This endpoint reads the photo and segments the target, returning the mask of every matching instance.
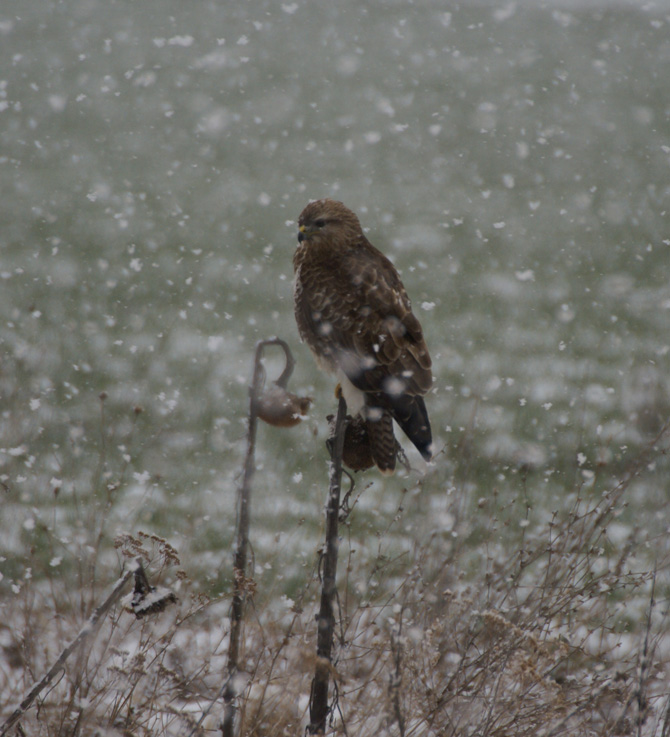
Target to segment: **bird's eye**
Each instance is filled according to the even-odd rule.
[[[326,222],[326,220],[322,218],[320,218],[315,221],[315,223],[316,227],[321,228],[325,226]]]

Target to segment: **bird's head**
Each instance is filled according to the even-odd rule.
[[[306,242],[311,245],[329,239],[341,240],[341,242],[349,242],[363,235],[361,226],[358,217],[342,203],[331,199],[326,198],[310,202],[301,213],[298,220],[298,243]]]

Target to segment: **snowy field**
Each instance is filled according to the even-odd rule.
[[[317,570],[327,486],[326,415],[334,412],[333,380],[320,374],[295,329],[291,288],[297,216],[309,199],[332,196],[356,210],[370,238],[399,268],[433,355],[435,386],[427,398],[438,454],[430,467],[405,443],[412,469],[388,480],[371,471],[357,476],[340,549],[342,640],[338,646],[339,709],[332,728],[336,734],[459,735],[668,735],[670,545],[668,536],[670,380],[670,3],[416,2],[128,2],[25,0],[0,6],[0,719],[4,720],[105,596],[130,556],[143,553],[151,577],[178,593],[180,605],[140,624],[119,608],[84,655],[72,658],[54,689],[23,720],[29,734],[187,734],[209,703],[216,702],[204,725],[215,734],[227,644],[236,499],[245,451],[247,397],[255,342],[276,335],[289,342],[298,364],[290,388],[315,399],[309,418],[295,429],[259,428],[252,516],[254,603],[246,633],[243,734],[303,734],[313,664]],[[270,380],[282,369],[281,354],[265,362]]]

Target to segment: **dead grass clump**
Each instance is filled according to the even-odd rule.
[[[327,734],[414,737],[614,737],[667,737],[670,733],[667,607],[655,604],[666,596],[669,557],[667,535],[645,540],[635,527],[620,524],[643,470],[655,459],[646,454],[617,480],[574,489],[569,507],[533,520],[526,498],[499,506],[493,494],[474,520],[454,511],[467,506],[457,492],[441,497],[443,518],[456,520],[450,534],[435,529],[435,517],[411,511],[412,537],[392,535],[410,514],[402,507],[375,539],[347,519],[340,552],[347,565],[339,580]],[[22,732],[33,735],[206,735],[220,733],[230,631],[230,599],[209,600],[190,582],[177,550],[158,534],[143,533],[118,535],[115,545],[119,559],[143,557],[153,583],[174,588],[181,602],[173,609],[139,621],[121,606],[107,619],[86,650],[70,660],[21,721]],[[302,734],[309,720],[309,691],[315,664],[319,580],[316,560],[312,575],[294,600],[271,598],[265,602],[250,569],[248,576],[249,612],[243,623],[235,692],[239,694],[236,723],[244,737],[277,737]],[[103,589],[100,575],[94,583],[98,597],[85,587],[73,591],[64,578],[23,579],[3,601],[0,631],[0,706],[4,720],[81,628]],[[447,482],[427,477],[419,494],[435,499]],[[526,520],[511,531],[506,519]]]
[[[646,596],[648,609],[652,572],[627,572],[628,557],[596,555],[578,522],[590,518],[591,509],[580,515],[571,514],[535,533],[534,546],[545,551],[529,557],[516,550],[490,567],[482,578],[466,584],[453,579],[466,554],[436,536],[418,549],[403,579],[363,603],[349,595],[349,611],[341,611],[332,673],[336,696],[327,731],[334,734],[541,736],[545,735],[661,735],[662,701],[666,698],[668,669],[659,646],[665,620],[652,617],[631,635],[620,616]],[[189,596],[183,573],[180,606],[141,623],[120,610],[108,621],[85,656],[69,664],[51,690],[22,721],[23,729],[33,735],[82,734],[103,728],[114,734],[157,735],[216,734],[222,713],[221,696],[229,632],[228,603]],[[309,686],[314,667],[318,581],[313,580],[296,606],[256,611],[245,625],[240,656],[240,722],[241,734],[259,737],[301,734],[308,719]],[[52,660],[61,644],[77,627],[51,621],[48,597],[34,590],[13,613],[17,626],[11,642],[2,641],[6,654],[1,676],[3,710],[8,710]],[[119,548],[137,554],[139,544],[158,561],[161,557],[148,547],[149,536],[127,536]],[[24,633],[39,631],[39,646],[22,647]],[[602,531],[592,526],[592,535],[603,544]],[[349,576],[363,577],[367,571],[354,569]],[[645,669],[640,669],[643,648],[647,648]],[[450,575],[440,563],[448,560]],[[151,541],[161,551],[161,541]]]

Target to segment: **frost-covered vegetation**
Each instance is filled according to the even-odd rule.
[[[410,510],[453,482],[437,471],[403,493],[375,535],[359,536],[354,519],[366,490],[354,487],[349,498],[340,553],[339,612],[333,669],[335,708],[330,726],[334,734],[568,735],[665,734],[667,730],[667,612],[658,567],[649,568],[649,552],[634,530],[617,523],[627,508],[626,498],[667,444],[652,444],[615,478],[606,473],[593,484],[576,483],[563,510],[532,526],[522,478],[517,496],[504,502],[496,488],[479,504],[478,530],[461,512],[469,506],[467,484],[455,484],[439,511],[453,520],[446,528],[441,517]],[[93,646],[74,658],[35,712],[22,719],[30,733],[87,734],[103,727],[108,734],[203,734],[218,730],[229,633],[229,597],[208,597],[183,568],[177,551],[158,535],[141,532],[116,536],[115,544],[120,560],[142,557],[155,572],[157,581],[168,580],[182,599],[177,608],[139,623],[127,611],[119,611],[105,623]],[[254,604],[248,611],[241,651],[239,686],[243,696],[237,718],[244,735],[294,735],[302,732],[308,720],[309,687],[314,669],[319,588],[316,556],[312,556],[302,584],[290,597],[284,594],[286,578],[277,572],[271,585],[248,581]],[[70,586],[52,576],[40,583],[30,582],[4,605],[5,618],[13,627],[4,631],[5,667],[3,693],[17,695],[46,670],[103,593],[88,585]],[[96,550],[85,555],[89,564],[96,562]]]
[[[277,334],[289,342],[298,362],[291,386],[315,399],[309,419],[293,429],[259,428],[252,520],[254,598],[246,622],[240,718],[245,735],[298,734],[304,729],[314,653],[318,568],[327,480],[326,415],[334,411],[333,388],[298,341],[292,315],[291,264],[297,215],[310,197],[335,196],[357,210],[372,242],[394,259],[420,316],[434,360],[435,388],[427,400],[439,451],[435,462],[385,480],[372,472],[357,476],[342,534],[339,576],[341,619],[334,674],[338,698],[333,731],[350,734],[463,735],[668,735],[668,421],[670,416],[669,321],[670,7],[665,3],[440,3],[355,2],[135,3],[27,0],[0,10],[0,718],[5,718],[78,631],[132,557],[142,554],[152,581],[177,591],[179,605],[141,623],[119,608],[22,721],[26,734],[185,734],[214,701],[203,727],[216,731],[226,661],[236,494],[243,462],[248,387],[255,341]],[[268,356],[267,373],[274,377],[281,362]]]

